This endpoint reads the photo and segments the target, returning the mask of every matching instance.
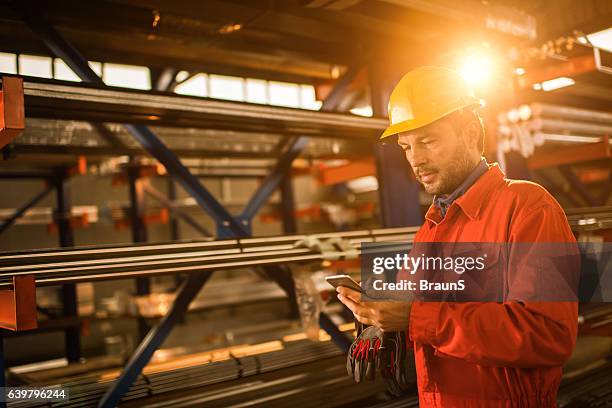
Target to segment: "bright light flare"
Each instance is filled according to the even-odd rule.
[[[491,59],[483,55],[469,55],[461,62],[459,71],[463,78],[469,83],[474,86],[480,86],[485,84],[491,76],[493,69]]]

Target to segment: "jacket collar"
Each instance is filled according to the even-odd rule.
[[[469,187],[467,191],[453,202],[450,207],[457,205],[465,213],[467,217],[473,220],[477,218],[484,203],[488,192],[497,185],[503,182],[505,176],[497,164],[498,163],[488,164],[488,170]],[[439,209],[433,203],[429,208],[425,216],[427,220],[435,224],[439,224],[443,219]]]

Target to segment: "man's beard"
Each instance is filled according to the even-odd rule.
[[[425,167],[419,168],[416,176],[418,181],[423,185],[426,192],[432,195],[444,195],[452,193],[469,175],[474,170],[474,163],[469,160],[468,150],[464,143],[459,145],[451,163],[446,168],[442,169],[430,167]],[[419,176],[421,174],[426,174],[431,172],[435,172],[437,176],[437,180],[432,184],[427,184],[422,181]]]

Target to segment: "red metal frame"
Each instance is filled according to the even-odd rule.
[[[34,275],[13,276],[13,289],[0,290],[0,328],[15,331],[29,330],[37,328],[36,291]]]
[[[331,185],[346,182],[358,178],[366,176],[376,176],[376,167],[374,161],[370,159],[365,159],[351,162],[347,164],[334,167],[324,167],[319,170],[318,179],[324,185]]]
[[[564,165],[608,158],[612,158],[612,153],[610,148],[608,135],[605,135],[602,141],[600,142],[578,146],[565,147],[556,149],[551,151],[537,153],[528,160],[528,166],[531,170],[549,167]]]
[[[18,77],[2,76],[2,90],[0,90],[0,148],[4,147],[14,139],[21,134],[25,127],[24,93],[23,88],[23,79]]]
[[[530,87],[534,84],[559,77],[568,76],[574,76],[588,72],[596,71],[597,69],[594,57],[592,53],[584,56],[574,57],[562,62],[555,64],[549,64],[544,67],[531,70],[528,70],[527,74],[518,78],[519,84],[522,88]]]

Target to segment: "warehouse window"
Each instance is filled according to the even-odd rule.
[[[0,52],[0,72],[12,74],[17,74],[17,62],[15,54],[8,53],[4,53]]]
[[[305,109],[315,110],[319,110],[321,108],[322,102],[316,100],[316,98],[314,86],[310,85],[301,85],[301,107]]]
[[[147,67],[128,65],[104,63],[102,67],[103,77],[104,82],[108,85],[122,87],[145,90],[151,90],[151,83],[150,72]]]
[[[19,55],[18,59],[19,65],[19,75],[48,78],[52,78],[52,59],[49,57],[27,55]]]
[[[373,111],[371,106],[360,106],[362,107],[357,107],[350,110],[351,113],[356,115],[368,117],[372,117],[373,115]]]
[[[322,102],[316,100],[315,90],[312,85],[292,83],[267,81],[260,79],[200,73],[192,78],[185,80],[188,75],[187,71],[182,71],[177,74],[176,79],[180,84],[174,88],[175,93],[195,96],[242,101],[253,103],[292,107],[314,110],[320,109]]]
[[[100,77],[102,77],[102,63],[100,62],[89,61],[88,64],[93,71]]]
[[[54,61],[54,77],[55,79],[78,82],[82,80],[67,66],[63,60],[56,58]]]
[[[267,82],[265,80],[261,80],[246,78],[246,101],[254,103],[267,104],[268,102]]]
[[[239,77],[224,76],[218,75],[210,75],[210,84],[209,82],[210,90],[210,96],[214,98],[226,99],[240,101],[245,101],[245,90],[244,79]]]
[[[300,107],[300,87],[296,84],[280,82],[269,82],[269,103],[273,105],[292,107]]]
[[[180,83],[175,87],[174,92],[178,94],[194,96],[206,97],[208,94],[208,75],[200,73]]]

